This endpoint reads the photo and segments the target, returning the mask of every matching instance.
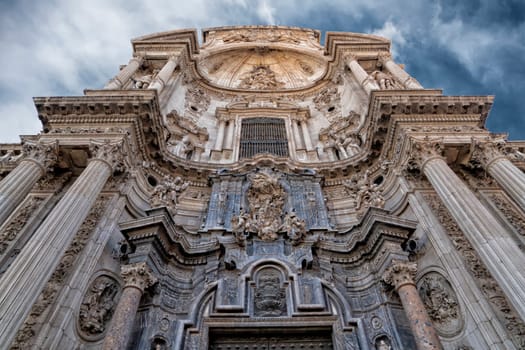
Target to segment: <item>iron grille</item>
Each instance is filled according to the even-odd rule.
[[[286,157],[289,155],[288,148],[288,143],[284,119],[274,118],[250,118],[242,120],[241,128],[240,147],[240,159],[253,157],[254,155],[264,153],[272,154],[281,157]]]

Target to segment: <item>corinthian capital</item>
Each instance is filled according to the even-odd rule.
[[[386,63],[388,61],[392,60],[392,56],[391,56],[390,52],[379,52],[377,56],[378,60],[379,63],[382,64]]]
[[[480,164],[484,167],[487,167],[497,159],[505,157],[506,153],[505,146],[505,142],[501,140],[495,140],[484,142],[477,140],[472,141],[471,158],[471,162]]]
[[[151,286],[157,282],[157,278],[155,277],[153,272],[149,266],[144,262],[129,265],[125,265],[121,267],[121,274],[123,279],[125,283],[125,287],[135,287],[143,292],[147,288]]]
[[[430,160],[436,158],[443,158],[444,147],[441,140],[435,140],[426,139],[422,140],[413,140],[412,148],[407,168],[411,170],[414,169],[423,169],[426,163]]]
[[[53,166],[56,162],[58,157],[58,142],[54,141],[45,143],[26,140],[22,145],[25,158],[34,161],[44,168],[45,171],[50,171]]]
[[[355,54],[350,52],[344,52],[343,55],[343,61],[346,63],[348,63],[352,61],[357,61],[357,58]]]
[[[417,266],[415,262],[402,261],[398,260],[393,260],[391,266],[388,267],[383,274],[382,278],[384,282],[388,284],[393,286],[396,290],[402,286],[408,284],[416,285],[414,280],[417,272]]]
[[[101,160],[107,163],[111,167],[114,172],[123,172],[125,168],[124,158],[125,154],[123,145],[123,141],[99,140],[92,140],[90,144],[90,151],[92,155],[92,158]]]

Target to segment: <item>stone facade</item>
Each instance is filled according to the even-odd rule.
[[[371,349],[525,349],[525,142],[508,142],[504,135],[489,133],[484,126],[494,98],[487,96],[444,96],[440,90],[424,88],[390,56],[390,41],[373,35],[328,32],[323,46],[318,31],[298,28],[249,26],[204,29],[201,45],[194,30],[177,30],[132,39],[133,57],[101,90],[88,90],[80,97],[38,97],[33,99],[44,130],[38,135],[23,137],[21,144],[0,144],[0,349]]]

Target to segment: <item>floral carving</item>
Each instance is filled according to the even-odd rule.
[[[438,331],[442,333],[451,333],[459,330],[461,321],[460,316],[458,300],[456,295],[448,281],[440,274],[435,272],[430,272],[421,278],[418,284],[418,291],[430,317]]]
[[[518,347],[525,347],[525,325],[510,305],[505,295],[486,267],[449,213],[443,203],[438,199],[437,195],[427,194],[423,196],[430,206],[438,219],[447,232],[453,244],[463,259],[467,268],[469,269],[479,286],[482,292],[493,307],[498,316],[509,332]]]
[[[22,146],[23,152],[26,156],[27,159],[31,159],[42,165],[47,171],[50,171],[56,162],[58,158],[58,142],[51,142],[47,143],[30,141],[31,140],[25,140]]]
[[[254,309],[255,316],[272,317],[286,315],[286,295],[285,288],[281,286],[281,280],[279,271],[267,268],[261,271],[258,277],[257,284],[255,288],[254,299],[255,311]]]
[[[110,165],[113,171],[119,173],[123,172],[125,169],[124,158],[123,145],[123,141],[116,141],[107,140],[101,141],[97,140],[93,140],[90,144],[90,151],[94,158],[103,160],[109,165]]]
[[[492,194],[490,197],[492,201],[496,206],[504,215],[508,221],[516,230],[520,235],[525,236],[525,220],[523,216],[506,200],[502,194]]]
[[[31,348],[32,340],[44,320],[47,308],[55,301],[64,283],[70,276],[70,274],[79,254],[83,249],[91,234],[103,213],[108,197],[99,197],[88,216],[83,223],[69,247],[64,254],[58,266],[47,283],[31,310],[22,327],[20,328],[12,345],[12,349],[26,349]]]
[[[125,283],[125,287],[134,287],[139,289],[143,291],[156,283],[157,279],[150,267],[144,262],[129,265],[125,265],[121,267],[121,274],[123,279]]]
[[[101,275],[93,281],[85,295],[80,307],[78,322],[80,330],[88,337],[93,337],[101,336],[105,331],[115,309],[120,288],[116,280],[106,275]]]
[[[259,90],[279,89],[285,84],[277,80],[275,73],[269,66],[265,65],[257,65],[249,72],[245,74],[240,83],[239,87],[241,88]]]
[[[0,234],[0,255],[5,253],[11,241],[15,240],[18,234],[23,228],[29,219],[36,211],[39,206],[44,199],[43,197],[30,196],[19,210],[16,216],[11,219],[4,227]]]
[[[393,260],[391,266],[388,267],[383,274],[382,278],[384,282],[388,284],[393,286],[396,290],[402,286],[406,284],[415,284],[414,279],[417,272],[417,267],[416,263],[412,262],[405,261]]]
[[[305,221],[297,217],[295,211],[293,210],[289,213],[287,213],[283,220],[283,222],[280,228],[280,231],[284,231],[288,236],[293,244],[299,243],[303,238],[306,233],[306,225]]]
[[[367,170],[363,176],[356,174],[349,179],[344,181],[343,184],[345,186],[346,192],[352,202],[353,201],[355,207],[358,211],[363,208],[374,207],[384,208],[385,202],[382,192],[379,188],[379,185],[373,183],[369,178],[369,171]]]

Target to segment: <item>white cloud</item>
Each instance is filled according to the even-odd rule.
[[[275,24],[275,21],[273,13],[275,12],[275,9],[269,5],[267,1],[260,1],[257,8],[257,13],[260,19],[262,19],[266,24],[273,25]]]
[[[370,34],[372,34],[384,37],[391,40],[391,50],[394,55],[397,55],[397,47],[405,45],[407,40],[406,41],[405,37],[402,32],[402,29],[397,26],[389,20],[384,23],[382,28],[375,30]]]

